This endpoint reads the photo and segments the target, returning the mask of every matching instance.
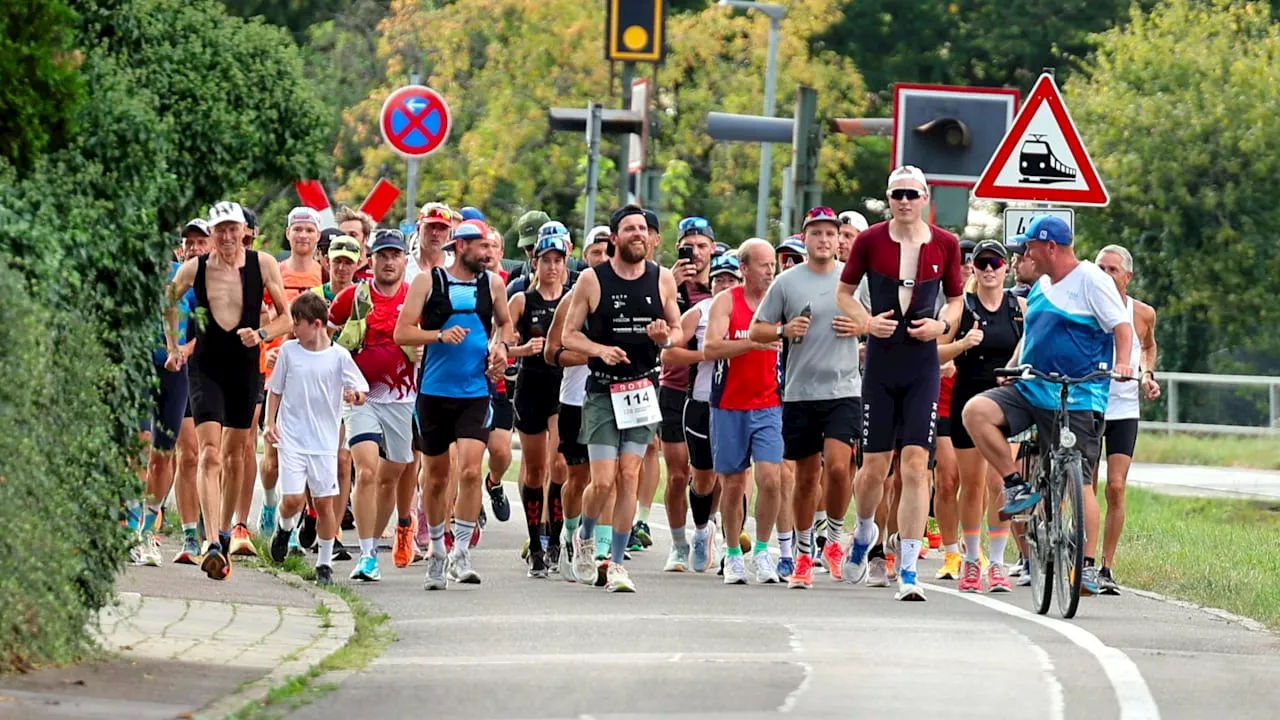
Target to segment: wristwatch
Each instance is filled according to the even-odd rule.
[[[943,319],[942,321],[944,325],[944,330],[943,335],[947,335],[951,333],[952,329],[951,325],[948,320]]]
[[[785,325],[779,325],[776,329],[776,334],[778,338],[784,338],[784,333]]]
[[[665,342],[659,345],[660,349],[669,349],[674,347],[674,343],[668,338]]]
[[[265,342],[268,338],[268,331],[264,328],[258,328],[257,333],[261,341]]]

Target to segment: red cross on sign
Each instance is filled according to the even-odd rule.
[[[409,85],[395,90],[385,101],[381,111],[379,124],[383,137],[396,152],[408,158],[423,158],[438,150],[446,141],[451,125],[450,110],[442,95],[429,87],[418,85]]]

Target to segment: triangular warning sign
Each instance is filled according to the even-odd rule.
[[[1060,204],[1104,206],[1109,204],[1109,196],[1085,147],[1052,76],[1046,73],[1041,75],[1005,137],[987,165],[974,191],[975,198],[1006,201],[1031,201]]]

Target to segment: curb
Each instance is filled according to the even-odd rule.
[[[1240,625],[1250,631],[1274,635],[1273,631],[1261,622],[1222,609],[1209,607],[1163,595],[1155,592],[1123,586],[1124,590],[1136,596],[1173,605],[1180,608],[1197,611],[1223,621]]]
[[[355,633],[355,622],[349,606],[339,595],[321,590],[293,576],[274,575],[279,581],[310,593],[318,604],[323,603],[329,608],[330,627],[322,628],[311,644],[300,651],[295,658],[279,665],[268,674],[244,686],[233,694],[216,699],[194,713],[194,717],[201,720],[225,718],[250,704],[263,701],[273,689],[292,677],[308,673],[335,652],[345,646]]]

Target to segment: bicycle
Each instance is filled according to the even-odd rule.
[[[1080,597],[1084,540],[1082,457],[1069,423],[1068,401],[1071,387],[1107,378],[1121,380],[1132,379],[1116,375],[1106,368],[1079,378],[1071,378],[1055,372],[1044,373],[1024,363],[1015,367],[995,370],[995,376],[1023,380],[1040,379],[1060,386],[1060,404],[1055,411],[1049,451],[1041,453],[1034,473],[1028,479],[1041,497],[1028,516],[1013,518],[1026,523],[1026,540],[1030,554],[1028,566],[1031,577],[1033,607],[1038,614],[1047,614],[1056,589],[1058,609],[1064,619],[1072,619],[1077,611]]]

